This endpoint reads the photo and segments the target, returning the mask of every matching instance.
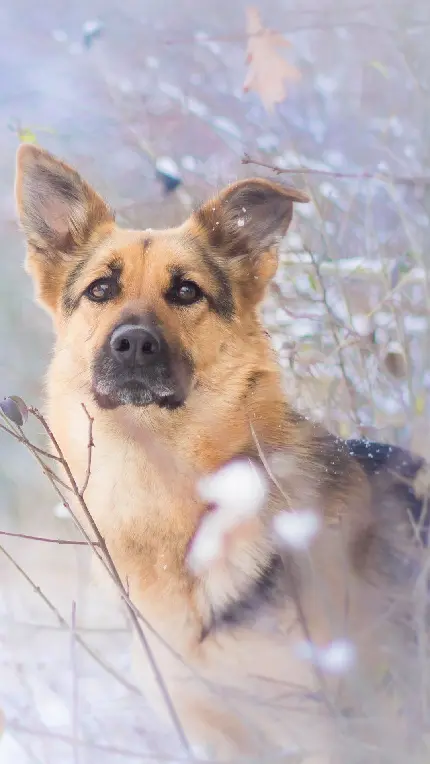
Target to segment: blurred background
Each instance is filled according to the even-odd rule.
[[[251,7],[245,1],[127,0],[45,0],[44,4],[5,0],[0,9],[0,227],[2,232],[0,294],[0,396],[16,394],[39,406],[52,338],[50,321],[33,302],[32,287],[23,269],[24,245],[16,222],[13,194],[15,150],[20,141],[37,142],[76,167],[116,209],[119,222],[132,227],[164,227],[184,220],[191,208],[226,183],[248,175],[275,176],[272,167],[288,172],[280,178],[310,192],[313,203],[297,207],[295,221],[283,245],[278,276],[264,313],[284,368],[287,389],[298,407],[344,436],[358,435],[396,441],[426,455],[428,450],[430,363],[429,304],[430,126],[430,5],[423,0],[362,0],[266,0]],[[69,667],[74,640],[11,562],[0,554],[0,703],[10,723],[0,748],[0,763],[77,761],[71,742],[71,725],[93,746],[79,749],[79,762],[135,761],[144,749],[166,751],[167,737],[162,742],[142,702],[80,650],[78,669]],[[4,537],[1,541],[70,624],[73,600],[79,602],[73,620],[79,633],[110,662],[126,673],[128,628],[121,614],[88,587],[86,550]],[[70,521],[54,516],[55,495],[24,447],[0,432],[0,530],[63,537],[71,534]],[[77,721],[71,710],[79,675],[80,710]]]

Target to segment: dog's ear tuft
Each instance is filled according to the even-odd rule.
[[[74,170],[41,148],[28,144],[24,144],[19,147],[17,154],[16,189],[16,198],[20,220],[28,241],[32,245],[38,250],[48,253],[70,253],[85,244],[91,234],[101,223],[113,220],[113,216],[107,205]]]
[[[237,182],[224,189],[221,194],[202,206],[195,214],[195,219],[201,231],[207,238],[210,246],[218,250],[217,254],[232,257],[261,254],[274,246],[287,231],[291,221],[294,202],[309,202],[309,197],[304,192],[264,179],[256,178]]]

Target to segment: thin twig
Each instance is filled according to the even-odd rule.
[[[42,471],[47,477],[62,503],[69,513],[78,528],[86,540],[87,544],[92,548],[95,554],[110,575],[110,570],[106,560],[105,559],[98,549],[99,544],[95,545],[84,527],[76,515],[67,499],[60,490],[57,483],[63,481],[58,481],[55,475],[51,472],[37,451],[34,450],[32,443],[23,436],[22,442],[31,452],[41,467]],[[70,485],[66,488],[72,492],[74,486]]]
[[[42,468],[44,473],[49,477],[54,480],[67,490],[71,490],[70,486],[60,479],[58,475],[53,471],[49,465],[42,461],[41,457],[43,456],[54,461],[60,462],[59,458],[54,454],[35,445],[27,438],[21,426],[17,425],[10,427],[0,424],[0,429],[10,435],[19,442],[26,446],[33,454],[38,461]],[[0,414],[5,421],[9,421],[2,412]]]
[[[79,494],[83,497],[89,481],[91,472],[92,458],[92,452],[94,447],[93,432],[93,428],[94,418],[89,413],[84,403],[81,403],[83,409],[88,419],[89,426],[88,439],[88,453],[87,466],[86,473],[83,485]]]
[[[88,543],[85,541],[69,540],[36,536],[20,533],[16,533],[0,530],[0,535],[9,537],[25,539],[26,540],[32,540],[47,543],[51,543],[61,545],[79,546],[83,546],[88,547]],[[98,546],[100,545],[97,541],[92,541],[93,545]]]
[[[79,764],[80,756],[78,739],[79,731],[79,701],[78,678],[78,673],[76,647],[76,604],[74,600],[72,603],[71,624],[71,643],[70,647],[71,653],[72,679],[72,728],[73,750],[74,764]]]
[[[347,371],[344,356],[342,343],[339,337],[338,330],[343,326],[330,303],[327,290],[324,279],[322,275],[320,265],[312,252],[308,249],[308,253],[311,259],[318,280],[322,295],[322,299],[326,309],[334,342],[336,346],[340,369],[342,373],[351,404],[351,413],[356,425],[360,426],[360,422],[358,416],[358,407],[356,401],[356,391]],[[351,334],[358,334],[347,327]]]
[[[97,526],[87,506],[83,497],[80,492],[75,478],[59,444],[45,418],[35,407],[29,407],[29,412],[41,423],[56,451],[59,460],[66,474],[73,492],[77,499],[81,508],[93,531],[106,558],[107,563],[111,569],[115,568],[112,558],[107,548],[106,543]],[[66,508],[71,511],[72,516],[76,516],[66,503]],[[92,544],[91,539],[88,543]]]
[[[15,439],[22,443],[28,445],[29,441],[22,435],[20,435],[10,428],[9,428],[2,424],[0,424],[0,429],[4,431]],[[58,457],[51,453],[32,444],[32,449],[39,454],[55,461],[60,461]]]
[[[60,478],[48,465],[44,464],[43,471],[45,475],[57,483],[63,488],[67,490],[67,491],[71,491],[71,487]],[[32,444],[28,441],[28,446],[31,451]],[[27,441],[23,441],[24,444],[27,445]]]
[[[139,759],[140,762],[148,760],[151,762],[157,760],[161,762],[169,762],[169,764],[185,764],[189,762],[189,758],[185,758],[165,753],[153,752],[135,751],[92,741],[77,740],[78,745],[89,750],[99,751],[107,754]],[[72,745],[73,741],[70,736],[45,729],[34,729],[15,721],[9,721],[8,728],[13,732],[34,737],[47,738],[60,741],[66,744]],[[221,764],[217,760],[194,758],[192,764]],[[230,760],[230,762],[226,761],[223,764],[238,764],[237,760]]]
[[[53,604],[40,588],[24,570],[9,552],[0,544],[0,550],[14,567],[24,578],[34,591],[43,601],[47,607],[56,618],[63,629],[70,631],[70,626]],[[81,638],[79,634],[76,634],[76,640],[85,651],[108,673],[130,691],[141,696],[140,690],[136,686],[129,682],[112,667],[107,663]]]
[[[20,628],[33,629],[43,631],[63,632],[65,629],[59,625],[47,624],[38,622],[34,623],[30,621],[14,620],[9,621],[13,625]],[[125,627],[94,627],[76,626],[76,633],[111,634],[130,634],[130,629],[124,626]]]
[[[247,165],[249,164],[268,169],[279,175],[283,174],[292,175],[315,175],[350,180],[375,180],[391,184],[416,185],[430,185],[430,176],[424,175],[411,176],[391,175],[387,173],[362,171],[361,173],[344,173],[336,171],[316,169],[304,167],[288,168],[283,168],[272,163],[250,157],[246,152],[242,158],[242,164]]]

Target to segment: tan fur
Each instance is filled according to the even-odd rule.
[[[366,539],[371,527],[369,484],[356,463],[343,457],[336,478],[328,476],[329,453],[320,449],[326,433],[320,427],[296,415],[285,401],[279,370],[257,312],[267,284],[276,269],[276,241],[259,241],[257,228],[241,241],[229,209],[230,199],[249,183],[269,189],[284,216],[275,233],[284,234],[290,221],[293,201],[306,201],[302,193],[263,180],[244,181],[228,188],[178,228],[158,231],[132,231],[119,228],[105,203],[69,168],[40,149],[24,145],[18,153],[17,194],[19,212],[28,243],[28,268],[36,283],[39,299],[52,315],[57,337],[47,382],[49,421],[80,484],[86,472],[88,423],[80,403],[85,403],[94,419],[94,453],[86,501],[137,606],[159,636],[146,632],[188,737],[211,755],[225,760],[235,756],[297,750],[329,762],[334,740],[329,740],[325,705],[304,696],[319,685],[312,666],[298,658],[294,648],[305,637],[294,605],[295,587],[288,565],[294,565],[310,635],[318,644],[345,635],[346,609],[355,625],[373,617],[373,594],[355,575],[366,558]],[[91,366],[95,354],[127,309],[137,313],[150,310],[158,319],[170,344],[183,346],[193,359],[194,375],[185,405],[171,412],[155,405],[107,410],[98,407],[92,394]],[[232,535],[225,559],[200,576],[191,575],[186,562],[188,548],[205,510],[195,490],[196,481],[241,454],[258,457],[250,425],[267,456],[282,450],[290,458],[288,475],[282,481],[285,498],[273,485],[269,504],[261,515]],[[288,560],[283,603],[256,613],[254,623],[210,630],[211,612],[241,598],[275,550],[269,518],[281,508],[315,508],[323,514],[328,523],[313,551],[313,570],[305,558]],[[172,263],[211,292],[216,288],[213,274],[200,252],[211,247],[232,288],[235,315],[229,322],[209,309],[204,302],[178,312],[163,300]],[[71,299],[78,298],[88,284],[106,272],[106,265],[118,256],[124,264],[122,296],[103,306],[82,299],[69,316],[60,303],[72,269],[83,263],[72,284]],[[139,663],[144,691],[162,711],[163,702],[150,669],[140,654]],[[72,201],[60,191],[64,178],[76,190]],[[227,233],[215,248],[211,237],[218,225]],[[359,648],[367,661],[367,640],[374,640],[364,633]],[[265,220],[256,209],[257,224],[264,230]],[[338,543],[342,527],[345,544]],[[327,692],[337,689],[329,680]],[[345,702],[354,702],[346,692]]]

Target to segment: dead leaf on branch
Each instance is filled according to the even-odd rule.
[[[407,363],[403,349],[401,347],[397,348],[388,349],[384,358],[384,363],[385,367],[392,376],[397,379],[404,379],[407,375]]]
[[[248,39],[246,64],[248,64],[248,71],[243,87],[245,92],[252,90],[259,95],[267,111],[272,112],[275,104],[282,102],[287,96],[287,83],[298,81],[301,77],[300,71],[286,60],[277,49],[290,47],[290,43],[286,41],[282,35],[263,27],[258,10],[252,7],[247,9],[247,29]]]

